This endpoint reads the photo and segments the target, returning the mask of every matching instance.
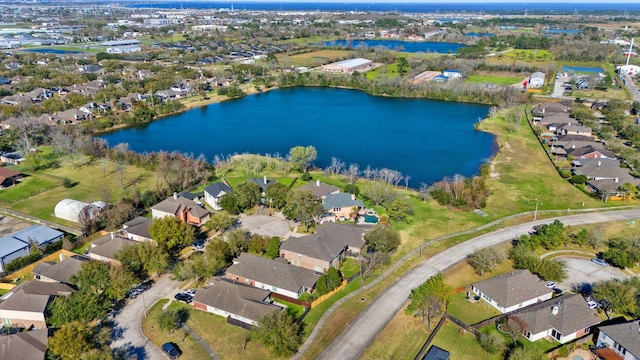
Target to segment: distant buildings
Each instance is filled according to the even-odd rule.
[[[352,73],[356,71],[365,71],[369,69],[373,66],[373,62],[371,60],[360,58],[354,58],[333,63],[325,65],[322,65],[322,71],[326,72],[343,73]]]
[[[141,44],[140,40],[116,40],[112,41],[106,41],[101,43],[102,46],[106,46],[107,53],[113,54],[117,54],[138,52],[142,51]]]

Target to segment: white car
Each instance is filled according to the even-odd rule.
[[[184,293],[192,297],[195,296],[197,290],[195,289],[188,289],[190,290],[186,290]]]
[[[598,306],[598,304],[594,301],[587,301],[587,303],[591,310],[592,309],[596,309]]]

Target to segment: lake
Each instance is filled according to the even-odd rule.
[[[337,40],[324,42],[322,45],[331,47],[335,46],[347,48],[351,48],[366,47],[370,48],[375,47],[384,47],[391,50],[396,50],[402,52],[414,53],[418,52],[433,53],[457,53],[458,49],[467,46],[463,44],[444,42],[416,42],[393,40]]]
[[[467,176],[478,174],[480,165],[490,160],[497,150],[493,135],[475,130],[474,123],[487,115],[489,107],[484,105],[423,100],[376,97],[355,90],[324,88],[296,88],[275,90],[230,101],[214,104],[155,121],[140,127],[118,130],[101,136],[112,146],[119,143],[128,143],[131,150],[139,152],[164,150],[205,155],[209,161],[216,155],[226,155],[238,153],[276,154],[286,155],[291,147],[299,145],[312,145],[318,150],[318,157],[313,165],[324,168],[329,165],[332,157],[336,157],[348,164],[357,162],[363,170],[368,164],[373,168],[387,168],[397,170],[411,177],[410,186],[419,187],[420,182],[432,183],[457,173]]]
[[[63,55],[67,55],[82,54],[82,52],[80,51],[66,50],[57,49],[43,48],[39,48],[35,49],[25,49],[21,51],[25,52],[38,53],[50,54]]]

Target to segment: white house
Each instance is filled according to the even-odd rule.
[[[551,299],[554,290],[546,287],[544,282],[527,270],[517,270],[506,274],[501,275],[481,281],[472,285],[472,291],[485,301],[502,313],[508,313],[533,304]]]
[[[446,69],[444,71],[443,69],[442,75],[448,78],[449,79],[458,79],[462,78],[462,72],[458,70]]]
[[[204,191],[205,202],[215,210],[218,211],[222,209],[219,203],[220,198],[226,194],[231,193],[232,189],[224,183],[220,182],[216,182],[207,186]]]
[[[597,340],[595,353],[606,359],[640,360],[640,318],[634,320],[618,324],[604,326],[598,327],[599,333]],[[606,357],[608,353],[613,353],[613,356]]]
[[[533,72],[529,80],[528,87],[533,88],[539,88],[543,86],[545,79],[545,73],[541,72]]]

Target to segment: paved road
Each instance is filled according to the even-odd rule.
[[[633,101],[640,101],[640,92],[637,85],[633,80],[631,76],[627,75],[622,75],[625,80],[625,84],[631,95]]]
[[[401,308],[406,301],[411,289],[417,286],[430,277],[464,259],[476,250],[506,242],[528,232],[533,226],[553,222],[556,218],[531,222],[506,228],[474,238],[463,243],[450,248],[427,260],[397,280],[392,286],[388,288],[361,313],[334,341],[321,355],[319,359],[358,359],[378,334]],[[640,210],[622,210],[599,213],[592,213],[569,216],[557,217],[566,225],[579,225],[583,224],[636,219],[640,218]]]
[[[145,305],[148,309],[156,302],[162,298],[171,297],[177,292],[179,285],[178,281],[171,280],[169,275],[165,274],[156,280],[152,287],[134,299],[129,299],[127,303],[114,318],[114,329],[112,335],[113,341],[111,345],[112,349],[123,352],[127,355],[126,358],[134,360],[141,360],[145,359],[156,360],[166,359],[166,357],[158,347],[147,339],[142,331],[141,324],[144,317],[144,311]]]

